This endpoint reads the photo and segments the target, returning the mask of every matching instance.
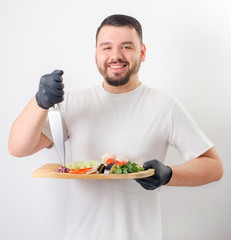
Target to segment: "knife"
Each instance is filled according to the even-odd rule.
[[[59,104],[55,104],[53,108],[51,108],[48,114],[51,131],[54,143],[55,148],[58,156],[63,166],[66,162],[65,147],[64,133],[63,128],[62,117]]]

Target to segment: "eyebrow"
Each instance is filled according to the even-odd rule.
[[[104,42],[100,44],[100,46],[109,45],[112,43],[110,42]]]
[[[122,45],[128,44],[133,45],[135,44],[131,41],[125,41],[127,42],[122,42]]]
[[[131,41],[124,41],[126,42],[122,42],[121,45],[130,44],[130,45],[134,45],[135,44]],[[100,47],[105,45],[109,45],[113,43],[110,42],[104,42],[100,44]]]

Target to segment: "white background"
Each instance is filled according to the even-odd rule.
[[[1,110],[1,134],[0,143],[1,163],[0,186],[0,239],[5,240],[23,239],[28,240],[58,240],[64,235],[64,220],[68,180],[48,179],[33,179],[31,173],[43,164],[57,162],[58,158],[54,150],[43,150],[35,155],[20,159],[9,155],[7,147],[10,128],[12,123],[36,92],[40,77],[56,69],[63,69],[66,91],[98,85],[102,81],[94,62],[95,31],[103,19],[110,14],[121,13],[135,16],[142,23],[147,51],[147,60],[141,66],[140,78],[143,83],[164,92],[175,95],[188,110],[204,132],[213,142],[223,161],[225,173],[221,181],[204,186],[191,188],[163,187],[161,191],[161,203],[164,240],[229,240],[231,235],[230,221],[231,209],[231,168],[230,154],[231,132],[231,95],[231,5],[229,0],[198,0],[168,0],[162,1],[152,0],[119,0],[113,1],[99,0],[95,1],[59,0],[0,0],[0,32]],[[176,150],[170,149],[167,156],[166,163],[171,165],[181,163],[182,159]]]

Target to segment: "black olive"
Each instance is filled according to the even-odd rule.
[[[109,164],[105,167],[104,172],[104,174],[109,174],[110,172],[110,170],[114,164]]]
[[[104,172],[105,166],[104,164],[100,164],[99,168],[98,166],[97,174],[100,174]]]
[[[110,170],[111,168],[114,164],[110,163],[112,164],[108,164],[105,168],[106,170]]]

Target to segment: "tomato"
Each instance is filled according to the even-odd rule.
[[[115,160],[111,158],[110,158],[106,161],[106,165],[113,164],[114,164]]]
[[[122,163],[120,161],[116,160],[115,163],[116,165],[120,165]]]
[[[120,161],[120,166],[126,165],[127,162],[126,161],[122,161],[121,163]]]

